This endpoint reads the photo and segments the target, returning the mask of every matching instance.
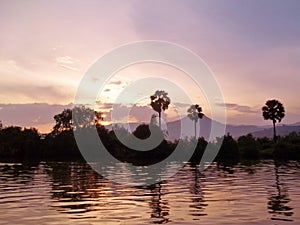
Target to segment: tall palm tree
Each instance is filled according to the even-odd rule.
[[[192,104],[188,110],[187,109],[189,120],[190,118],[193,122],[194,121],[195,137],[195,138],[197,137],[196,130],[196,125],[198,121],[198,119],[202,119],[204,115],[202,112],[202,107],[201,107],[197,104],[193,105]]]
[[[161,112],[166,110],[168,107],[171,101],[169,97],[167,96],[168,94],[167,92],[160,90],[160,91],[158,90],[154,93],[155,94],[150,96],[151,103],[151,107],[157,112],[158,112],[159,116],[159,126],[161,129]]]
[[[282,119],[285,115],[285,110],[282,104],[278,100],[272,99],[274,100],[268,100],[265,105],[265,106],[262,107],[263,114],[262,114],[265,120],[272,120],[273,124],[273,128],[274,134],[273,132],[274,142],[278,141],[277,140],[276,131],[276,129],[275,125],[277,121],[280,123]]]

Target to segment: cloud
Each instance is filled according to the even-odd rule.
[[[38,128],[38,129],[42,127],[47,130],[42,130],[42,132],[49,131],[54,124],[54,118],[53,120],[54,115],[58,114],[66,108],[72,108],[72,104],[63,105],[55,104],[51,105],[46,103],[34,103],[30,104],[0,104],[0,108],[3,108],[0,111],[0,118],[5,126],[16,125],[16,126],[29,127],[33,126]],[[47,125],[47,127],[44,126]]]
[[[74,71],[79,71],[79,69],[75,66],[78,61],[79,60],[76,60],[69,56],[59,56],[61,57],[56,57],[55,60],[56,64],[63,68],[68,69]]]
[[[21,61],[11,60],[0,60],[0,73],[2,80],[0,83],[0,98],[2,103],[28,103],[37,102],[60,103],[70,102],[74,94],[74,84],[76,84],[76,77],[68,72],[59,71],[56,67],[54,71],[49,68],[45,72],[38,69],[40,65],[40,61],[32,64],[30,68]],[[51,74],[49,73],[56,73],[56,77]],[[48,63],[52,63],[50,60]],[[71,80],[71,75],[73,79]]]
[[[18,99],[19,101],[26,102],[50,102],[48,103],[55,102],[65,102],[66,99],[69,99],[73,97],[71,90],[67,88],[62,86],[58,86],[40,85],[36,86],[28,84],[7,84],[3,83],[5,84],[0,84],[1,90],[0,97],[2,101],[7,99],[5,98],[10,98],[10,102],[14,99]]]
[[[104,112],[106,116],[105,120],[110,122],[113,118],[113,121],[118,122],[122,121],[123,122],[128,122],[124,120],[126,119],[128,115],[132,122],[149,122],[152,115],[155,113],[151,107],[147,106],[142,106],[135,104],[131,104],[111,103],[106,103],[98,101],[96,104],[97,106],[96,108],[100,111]]]
[[[176,105],[175,106],[183,108],[187,108],[191,106],[191,104],[177,102],[172,104]]]
[[[122,81],[111,81],[107,84],[116,85],[121,85],[122,83]]]
[[[117,103],[105,102],[97,101],[95,109],[104,113],[106,116],[105,120],[111,123],[112,116],[112,112],[114,117],[114,121],[121,121],[126,122],[127,115],[129,115],[130,121],[135,122],[142,122],[149,123],[150,119],[153,114],[158,114],[149,105],[139,104],[127,104]],[[189,108],[190,104],[182,103],[176,103],[176,108],[172,104],[167,111],[162,114],[163,118],[168,121],[172,121],[178,119],[178,115],[181,113],[185,116],[188,106]]]
[[[234,103],[216,103],[217,107],[218,106],[224,107],[224,105],[227,109],[236,111],[242,113],[257,113],[257,112],[256,108],[254,108],[249,106],[241,105]]]
[[[150,120],[153,114],[157,114],[150,106],[146,105],[131,104],[111,103],[105,103],[97,102],[97,105],[96,110],[98,110],[104,113],[105,115],[105,121],[109,122],[120,123],[127,123],[129,119],[130,122],[149,123]],[[169,110],[164,113],[162,113],[162,118],[168,121],[170,121],[174,120],[174,112],[176,113],[173,108],[170,108]],[[175,117],[176,120],[178,118],[176,117]]]
[[[56,58],[56,62],[60,64],[74,64],[74,63],[73,59],[69,56],[61,56],[63,57],[58,57]]]
[[[184,46],[199,54],[213,70],[228,100],[239,103],[246,102],[250,105],[260,104],[266,95],[281,94],[291,106],[297,106],[298,102],[294,95],[297,91],[300,81],[300,77],[297,72],[300,68],[298,63],[300,54],[299,43],[300,31],[298,22],[300,18],[299,9],[300,1],[268,1],[257,3],[257,1],[240,2],[235,0],[221,1],[202,0],[172,1],[106,1],[84,3],[80,1],[72,1],[72,11],[68,10],[70,6],[68,1],[46,1],[41,4],[33,4],[24,11],[25,3],[16,4],[12,1],[2,2],[0,25],[1,29],[0,42],[0,73],[2,80],[0,86],[0,96],[1,102],[58,102],[63,103],[71,101],[76,87],[80,80],[82,74],[73,72],[80,68],[80,71],[87,68],[98,57],[119,45],[132,41],[150,39],[171,41]],[[126,84],[125,78],[123,82],[117,80],[110,82],[111,86],[106,86],[113,91],[105,94],[113,94],[117,86]],[[252,110],[244,106],[236,104],[227,106],[229,110],[244,111]],[[248,121],[247,117],[242,120]]]
[[[151,117],[155,112],[150,107],[146,106],[139,106],[135,104],[131,105],[115,104],[113,106],[107,114],[107,118],[105,119],[112,121],[125,123],[129,121],[125,120],[128,119],[132,122],[144,122],[148,123],[149,122]]]
[[[107,103],[99,101],[96,102],[96,107],[101,111],[106,111],[111,109],[114,105],[114,103]]]
[[[5,74],[10,74],[16,72],[18,69],[16,61],[12,60],[3,60],[1,61],[0,62],[0,73]]]

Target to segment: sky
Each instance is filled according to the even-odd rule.
[[[261,115],[261,108],[268,99],[276,98],[284,104],[287,113],[282,123],[295,123],[300,121],[300,101],[298,97],[300,80],[300,2],[296,0],[185,0],[177,1],[139,0],[109,1],[47,0],[43,1],[31,0],[1,0],[0,6],[0,118],[4,125],[34,126],[43,132],[49,131],[54,123],[53,116],[72,105],[79,84],[85,73],[98,58],[117,47],[131,42],[147,40],[159,40],[175,43],[191,50],[201,57],[213,72],[223,93],[227,109],[227,122],[231,124],[253,124],[260,125],[269,124],[271,121],[264,121]],[[120,93],[133,82],[148,76],[156,76],[165,78],[181,86],[191,98],[192,102],[202,105],[205,115],[211,114],[209,104],[222,104],[217,102],[209,103],[201,92],[182,72],[164,65],[145,64],[135,65],[118,72],[106,83],[102,93],[99,93],[99,108],[108,113],[107,122],[112,105]],[[131,121],[145,121],[153,112],[148,106],[147,98],[141,94],[139,101],[117,106],[132,111]],[[165,115],[169,120],[176,119],[176,108],[171,108]],[[186,104],[176,94],[170,99],[186,108]]]

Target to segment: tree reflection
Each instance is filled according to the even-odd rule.
[[[100,175],[94,172],[87,164],[81,163],[48,163],[48,167],[46,170],[47,174],[51,177],[52,183],[52,199],[57,200],[61,203],[63,202],[65,204],[58,204],[59,207],[63,209],[67,212],[72,212],[72,210],[93,211],[93,207],[98,204],[96,202],[90,203],[93,201],[84,201],[87,199],[94,199],[98,198],[101,191],[101,187],[99,187],[99,179],[103,179]]]
[[[24,184],[31,184],[34,178],[34,171],[39,168],[38,167],[39,162],[24,162],[22,163],[3,163],[0,167],[0,183],[4,183],[3,184],[8,182]],[[6,174],[5,176],[1,176],[2,174]]]
[[[190,192],[192,195],[192,202],[190,206],[191,210],[191,215],[196,217],[200,216],[204,216],[208,214],[202,212],[204,211],[204,210],[207,205],[204,200],[204,196],[201,185],[201,181],[200,179],[203,174],[201,174],[198,167],[196,166],[190,168],[191,174],[193,179],[191,189],[190,187]],[[195,218],[195,220],[198,220],[200,218]]]
[[[259,168],[259,164],[262,162],[259,160],[244,160],[240,162],[241,168],[241,170],[245,172],[249,175],[253,175],[257,173],[257,168]]]
[[[293,221],[292,219],[286,218],[279,218],[276,216],[280,216],[282,215],[286,217],[289,217],[293,215],[293,208],[287,205],[290,201],[287,191],[287,190],[280,181],[279,173],[280,163],[276,161],[274,161],[275,179],[276,194],[270,196],[269,199],[268,205],[269,213],[272,214],[271,220],[276,220]]]
[[[149,203],[152,210],[151,214],[151,218],[155,218],[159,220],[156,220],[152,223],[160,224],[167,223],[169,220],[169,212],[168,201],[162,199],[162,195],[161,191],[162,189],[162,185],[161,183],[158,183],[151,185],[149,188],[151,192],[151,196],[152,195],[150,203]]]
[[[219,161],[217,164],[217,169],[223,171],[227,173],[225,174],[234,174],[234,165],[235,167],[238,163],[238,161],[236,160],[222,160],[224,161]]]

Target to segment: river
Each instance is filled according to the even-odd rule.
[[[0,163],[0,224],[139,224],[231,224],[259,224],[263,225],[274,224],[300,224],[300,163],[296,161],[278,162],[271,160],[248,161],[232,164],[213,163],[207,170],[201,172],[195,167],[188,164],[175,175],[160,183],[149,186],[133,187],[111,181],[98,174],[85,163],[77,162]]]

